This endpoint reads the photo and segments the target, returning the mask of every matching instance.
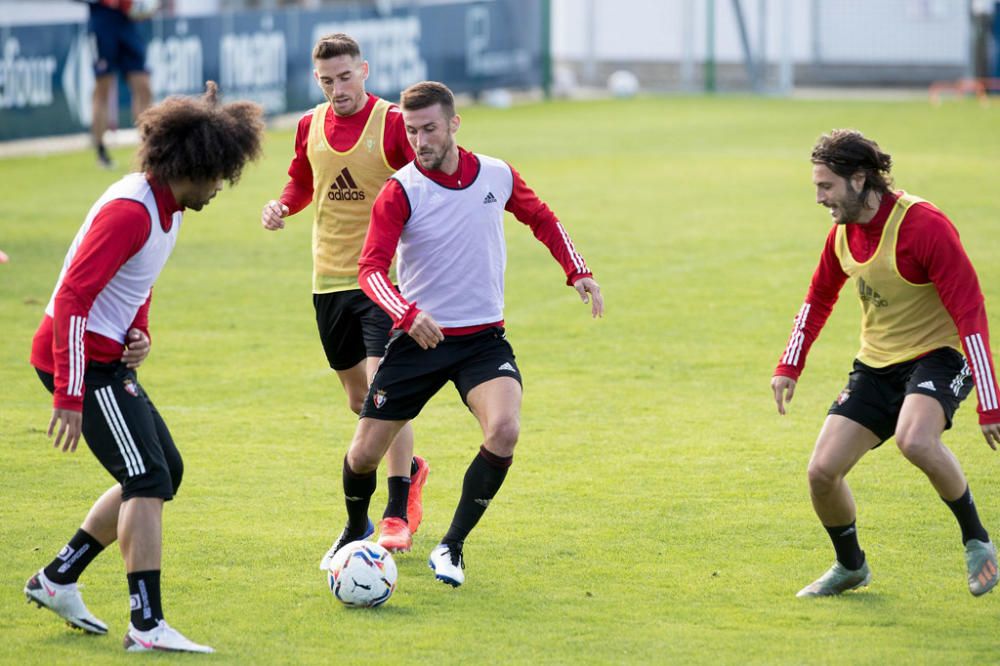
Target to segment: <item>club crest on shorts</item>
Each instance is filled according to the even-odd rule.
[[[387,399],[386,394],[384,390],[376,390],[373,395],[373,402],[376,408],[381,408],[385,404]]]
[[[123,387],[125,391],[129,394],[134,397],[138,397],[138,388],[136,384],[130,379],[125,379],[123,383]]]
[[[838,405],[843,405],[849,398],[851,394],[851,390],[849,388],[845,388],[839,394],[836,401]]]

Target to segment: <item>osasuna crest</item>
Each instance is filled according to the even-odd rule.
[[[123,387],[125,391],[134,397],[138,397],[138,388],[136,384],[130,379],[125,379],[123,383]]]
[[[366,138],[365,145],[369,153],[374,151],[376,144],[375,140],[372,138]]]
[[[387,399],[386,394],[384,390],[378,390],[374,392],[373,398],[373,402],[376,408],[381,408],[385,404]]]
[[[844,388],[840,393],[836,401],[838,405],[843,405],[849,398],[852,391],[848,388]]]

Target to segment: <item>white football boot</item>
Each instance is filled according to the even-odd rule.
[[[436,579],[453,587],[457,587],[463,584],[465,579],[464,572],[464,560],[461,546],[441,543],[431,552],[428,564],[434,570]]]
[[[858,570],[850,570],[843,566],[839,561],[835,561],[832,567],[818,579],[798,592],[796,596],[800,598],[835,596],[850,590],[869,585],[872,577],[871,570],[866,560]]]
[[[46,577],[42,569],[25,583],[24,592],[29,602],[33,602],[40,608],[47,608],[61,617],[71,626],[92,634],[103,635],[107,633],[108,629],[107,625],[92,614],[85,605],[76,583],[61,585],[55,584]]]
[[[128,631],[123,640],[123,645],[126,651],[131,652],[161,651],[207,653],[214,653],[214,649],[208,646],[195,643],[185,637],[161,619],[153,629],[146,631],[139,631],[130,622]]]

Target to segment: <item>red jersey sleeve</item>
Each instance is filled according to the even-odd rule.
[[[505,206],[505,210],[512,213],[518,220],[531,228],[536,238],[544,244],[562,267],[567,277],[567,284],[571,285],[583,277],[592,277],[592,273],[575,247],[568,234],[555,215],[525,182],[518,172],[509,165],[513,178],[512,193]]]
[[[839,297],[840,291],[848,277],[842,268],[834,250],[836,226],[829,233],[817,267],[812,277],[805,301],[794,319],[792,331],[789,340],[776,368],[774,374],[788,377],[797,380],[804,368],[807,355],[829,317]]]
[[[295,140],[295,153],[288,169],[289,180],[282,192],[279,201],[289,208],[289,216],[302,210],[311,203],[313,194],[313,174],[307,153],[308,140],[313,114],[311,110],[303,116],[298,123]]]
[[[413,160],[415,155],[407,137],[405,127],[400,109],[396,105],[392,105],[387,112],[385,129],[383,135],[384,151],[388,162],[391,167],[398,170]]]
[[[370,298],[389,315],[395,328],[408,331],[419,311],[414,303],[407,302],[389,279],[388,272],[405,224],[411,214],[409,202],[401,184],[391,177],[384,185],[373,205],[369,227],[359,261],[359,286]]]
[[[915,204],[909,211],[905,223],[901,228],[897,253],[900,257],[900,271],[920,275],[904,275],[911,281],[933,283],[945,308],[954,321],[972,372],[977,391],[979,420],[981,424],[1000,423],[1000,409],[995,369],[990,349],[988,325],[984,299],[976,272],[961,243],[958,232],[945,215],[928,204]]]
[[[54,408],[82,411],[84,388],[83,377],[87,362],[85,340],[87,317],[95,299],[125,262],[143,247],[150,233],[151,223],[149,214],[144,205],[137,201],[122,199],[109,202],[97,213],[79,246],[55,296],[53,318]]]

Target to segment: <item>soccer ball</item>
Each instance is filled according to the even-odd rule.
[[[327,574],[328,583],[331,591],[337,599],[347,606],[356,607],[374,607],[385,603],[391,596],[396,586],[398,575],[397,567],[390,553],[378,544],[366,541],[356,541],[348,544],[338,551],[331,562]]]
[[[638,78],[631,72],[627,70],[617,70],[610,75],[607,82],[609,91],[615,98],[629,98],[633,97],[639,92],[640,86]]]

